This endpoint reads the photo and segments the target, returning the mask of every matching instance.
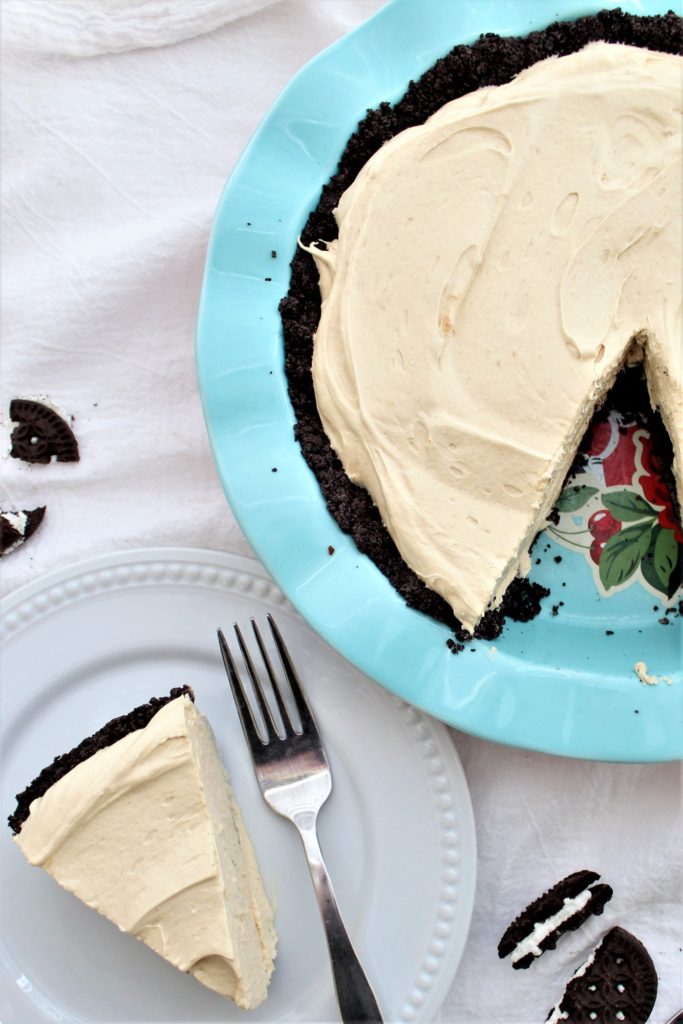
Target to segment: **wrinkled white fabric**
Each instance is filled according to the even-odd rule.
[[[91,56],[102,53],[119,52],[149,47],[158,48],[218,29],[225,24],[253,13],[278,0],[156,0],[44,0],[3,0],[2,9],[4,42],[17,51],[76,56]]]
[[[571,975],[610,927],[617,924],[635,934],[648,947],[659,976],[659,994],[650,1024],[661,1024],[683,1006],[682,914],[683,893],[680,765],[610,765],[551,757],[494,745],[457,732],[453,735],[468,778],[476,818],[479,874],[472,927],[456,979],[442,1010],[443,1024],[540,1024],[560,998]],[[555,951],[546,951],[528,970],[513,970],[509,959],[497,960],[495,947],[509,923],[533,899],[569,873],[585,868],[599,872],[615,893],[602,914],[561,939]],[[643,700],[657,694],[648,688],[642,695]]]
[[[164,2],[178,22],[185,18],[189,37],[170,46],[166,19],[158,20],[159,46],[149,46],[154,20],[145,19],[145,46],[77,58],[43,50],[41,36],[32,50],[30,26],[96,10],[102,25],[113,11],[111,34],[129,11],[128,24],[162,0],[63,3],[58,0],[11,0],[2,6],[2,230],[0,240],[2,304],[2,369],[0,415],[6,452],[8,407],[12,397],[46,394],[73,416],[82,458],[78,464],[31,467],[13,459],[0,458],[3,509],[48,505],[45,520],[31,542],[0,562],[2,594],[57,566],[117,548],[152,545],[212,546],[241,553],[250,550],[228,509],[211,459],[196,382],[194,359],[195,319],[210,225],[224,182],[269,106],[303,63],[376,10],[380,0],[309,0],[305,3],[248,1],[257,11],[238,17],[248,0],[222,0],[212,8],[222,10],[225,24],[208,32],[199,15],[211,5],[202,1]],[[24,28],[23,47],[16,46],[12,26]],[[190,11],[198,31],[189,32]]]
[[[194,325],[209,227],[225,179],[273,99],[307,59],[374,12],[381,0],[194,0],[182,3],[165,0],[7,0],[2,5],[2,348],[1,415],[5,421],[11,397],[45,393],[74,416],[82,461],[36,468],[1,458],[2,508],[24,509],[47,503],[46,520],[31,541],[0,562],[2,595],[54,568],[117,549],[156,545],[213,547],[246,555],[249,550],[222,494],[212,462],[195,382]],[[458,734],[455,739],[469,779],[478,827],[479,873],[473,925],[463,961],[441,1015],[442,1024],[541,1024],[580,960],[608,925],[619,922],[647,944],[660,974],[660,993],[652,1022],[660,1024],[683,1004],[681,965],[681,786],[679,765],[625,766],[573,762],[507,749]],[[529,901],[568,872],[586,867],[600,871],[616,892],[604,915],[569,937],[524,973],[497,959],[496,944],[507,924]]]

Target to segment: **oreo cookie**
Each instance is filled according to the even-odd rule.
[[[512,967],[517,970],[527,968],[548,949],[554,949],[559,938],[566,932],[576,930],[592,915],[601,913],[613,894],[612,888],[604,883],[593,885],[600,876],[595,872],[583,870],[569,875],[531,903],[508,927],[498,945],[498,954],[501,959],[510,956]]]
[[[42,506],[32,510],[14,511],[6,511],[0,512],[0,556],[10,554],[28,539],[38,529],[45,515],[46,507]]]
[[[47,464],[53,460],[60,462],[79,462],[79,450],[78,443],[69,423],[59,409],[47,400],[28,398],[17,398],[10,402],[10,418],[14,426],[11,435],[11,443],[10,456],[31,463]]]
[[[619,927],[615,927],[606,933],[602,940],[571,978],[560,1001],[549,1013],[546,1024],[628,1024],[644,1024],[649,1018],[656,1000],[658,979],[651,957],[641,942],[629,932]]]

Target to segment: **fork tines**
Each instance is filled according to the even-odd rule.
[[[222,630],[218,629],[218,638],[223,659],[242,724],[250,744],[257,742],[264,745],[281,736],[271,707],[238,624],[234,622],[234,629],[240,650],[253,687],[253,692],[261,714],[266,734],[265,739],[261,734],[233,657]],[[272,616],[268,614],[267,619],[301,725],[296,723],[288,709],[268,652],[254,617],[250,620],[256,641],[272,690],[286,736],[294,734],[298,736],[316,729],[314,719],[302,690],[296,669],[279,630]]]

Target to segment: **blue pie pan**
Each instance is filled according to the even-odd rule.
[[[606,6],[580,0],[476,0],[466,3],[443,0],[391,0],[375,16],[314,59],[294,77],[264,119],[226,185],[217,210],[209,244],[197,326],[198,381],[215,462],[232,511],[253,548],[295,607],[317,632],[361,670],[400,697],[453,726],[489,740],[571,757],[629,762],[663,761],[683,757],[683,620],[676,615],[669,626],[659,624],[652,593],[636,583],[606,598],[598,593],[587,558],[558,547],[550,536],[538,540],[548,554],[530,575],[553,591],[539,616],[527,624],[509,622],[495,642],[476,642],[457,656],[448,651],[446,627],[407,607],[387,580],[330,516],[315,479],[293,436],[294,417],[287,393],[278,303],[288,289],[290,261],[302,226],[335,168],[347,140],[368,108],[400,98],[408,84],[457,43],[472,43],[483,31],[520,36],[558,19],[574,19]],[[619,6],[635,14],[664,13],[671,0],[625,0]],[[651,672],[672,679],[655,686],[643,685],[633,667],[642,660]],[[562,614],[551,614],[561,586]]]

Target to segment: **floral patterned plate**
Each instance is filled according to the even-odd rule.
[[[616,420],[592,439],[595,448],[584,473],[562,493],[560,521],[537,540],[531,577],[551,589],[540,616],[528,623],[509,623],[495,643],[475,642],[456,655],[447,648],[448,629],[405,605],[382,574],[330,517],[318,486],[295,441],[285,376],[278,302],[288,288],[288,267],[300,230],[357,123],[369,108],[401,96],[409,83],[456,43],[473,41],[482,31],[524,35],[553,21],[595,12],[603,3],[580,0],[476,0],[466,4],[429,0],[391,0],[368,22],[315,59],[295,77],[267,115],[227,185],[218,209],[209,246],[197,331],[198,378],[216,464],[233,511],[256,552],[299,611],[324,638],[364,672],[406,700],[454,726],[489,739],[569,756],[628,761],[664,760],[683,756],[682,625],[674,589],[681,563],[681,548],[667,500],[652,466],[645,433]],[[669,0],[624,0],[620,6],[636,14],[666,12]]]
[[[639,585],[661,602],[660,624],[667,625],[667,614],[676,618],[681,612],[676,600],[683,572],[683,533],[676,519],[671,495],[663,477],[663,469],[648,429],[636,423],[625,423],[624,417],[613,411],[607,420],[596,425],[589,440],[589,459],[585,470],[573,477],[558,501],[559,522],[548,526],[547,534],[570,551],[583,553],[592,569],[595,588],[605,599],[624,588]]]

